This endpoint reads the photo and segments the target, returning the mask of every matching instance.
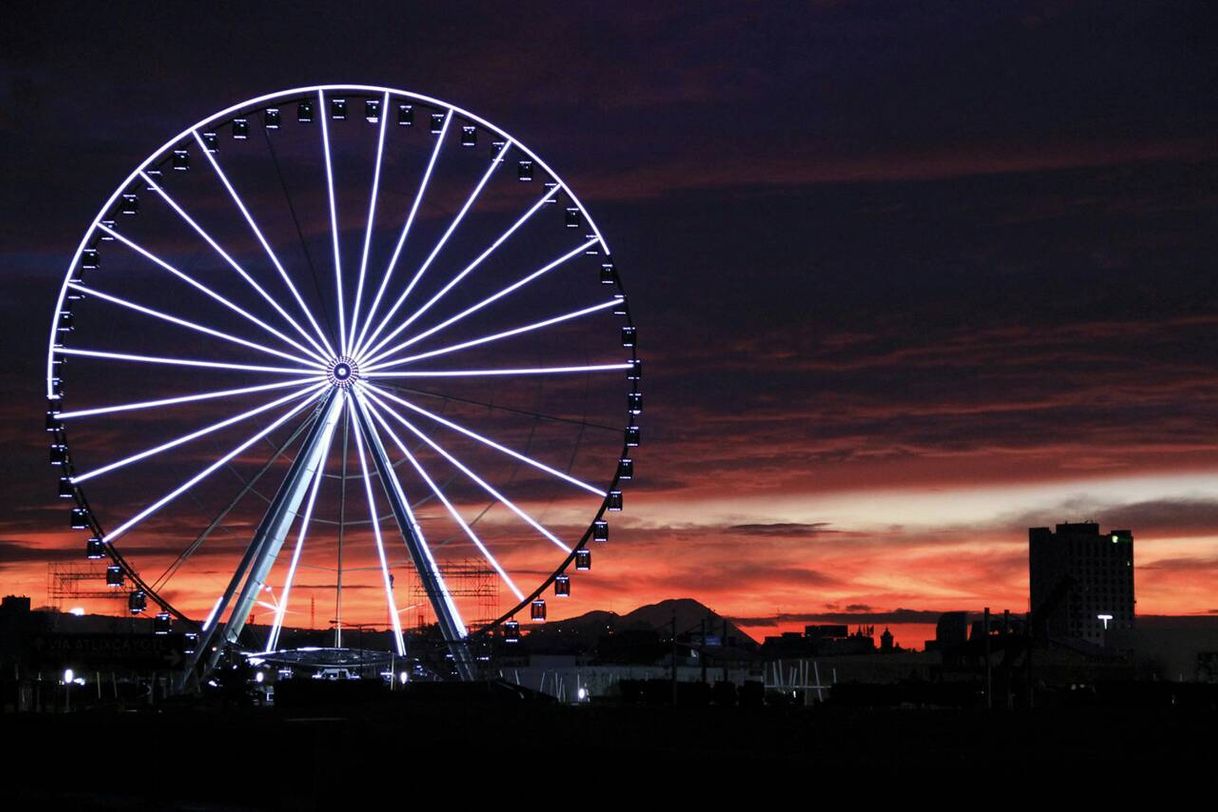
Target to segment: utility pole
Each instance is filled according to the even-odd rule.
[[[705,617],[701,622],[701,639],[699,653],[699,657],[701,664],[701,680],[704,684],[707,683],[707,672],[706,651],[707,645],[706,640],[708,624]]]
[[[993,705],[992,700],[992,679],[991,656],[990,625],[990,607],[984,607],[983,624],[984,650],[985,664],[985,682],[986,686],[985,691],[987,710],[992,710]]]
[[[674,603],[671,624],[671,634],[672,638],[671,645],[671,675],[672,703],[675,708],[677,704],[677,623],[676,608]]]
[[[1010,655],[1009,641],[1010,631],[1010,610],[1004,608],[1002,629],[1003,647],[1003,669],[1005,692],[1005,704],[1008,711],[1013,710],[1013,697],[1011,681],[1013,665]]]
[[[1031,611],[1027,612],[1026,631],[1026,660],[1025,664],[1026,678],[1026,707],[1031,710],[1034,706],[1033,661],[1034,639],[1032,623],[1033,619]]]
[[[728,636],[728,622],[726,618],[722,618],[722,623],[721,646],[722,650],[723,674],[722,678],[724,682],[728,682],[728,672],[726,651]]]

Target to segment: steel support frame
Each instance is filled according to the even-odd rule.
[[[204,678],[215,666],[226,646],[237,642],[249,613],[284,542],[312,480],[327,456],[329,438],[341,412],[342,399],[337,388],[330,388],[314,411],[313,423],[298,453],[274,498],[271,502],[229,584],[211,616],[209,623],[200,636],[197,649],[183,677],[184,685],[197,670],[200,679]],[[239,586],[241,590],[217,643],[215,634],[221,627],[220,620]],[[199,672],[199,662],[205,664]]]
[[[363,396],[357,389],[351,400],[359,430],[365,441],[413,564],[435,614],[442,634],[448,646],[460,678],[467,682],[474,678],[474,666],[467,639],[467,632],[436,563],[413,523],[405,494],[379,435],[376,431]]]

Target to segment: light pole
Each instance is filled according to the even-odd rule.
[[[1103,625],[1102,646],[1106,648],[1107,643],[1106,634],[1109,627],[1109,622],[1115,617],[1111,614],[1098,614],[1096,618],[1101,621]]]

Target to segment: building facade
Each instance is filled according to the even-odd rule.
[[[1045,527],[1029,528],[1029,569],[1031,610],[1037,631],[1046,631],[1050,637],[1084,640],[1100,645],[1105,645],[1108,630],[1132,629],[1134,622],[1133,536],[1131,530],[1113,530],[1107,533],[1100,533],[1098,522],[1060,523],[1053,529]]]

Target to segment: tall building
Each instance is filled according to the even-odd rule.
[[[1132,629],[1134,621],[1133,537],[1131,530],[1114,530],[1101,535],[1097,522],[1057,524],[1054,531],[1046,527],[1029,529],[1029,568],[1031,608],[1036,624],[1052,637],[1080,639],[1099,644],[1104,644],[1106,629]]]

